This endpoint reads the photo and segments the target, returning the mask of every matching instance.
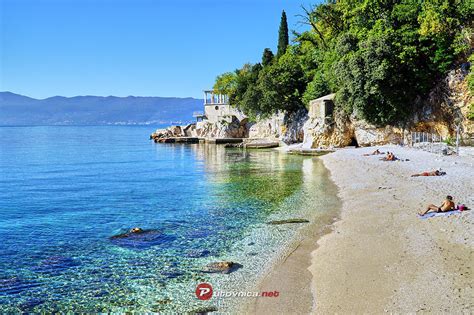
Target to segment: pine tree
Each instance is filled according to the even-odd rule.
[[[272,61],[274,57],[274,55],[270,48],[265,48],[262,57],[262,64],[264,67],[270,64]]]
[[[284,10],[282,12],[280,25],[279,30],[278,49],[277,53],[277,57],[281,56],[285,53],[289,43],[288,27],[286,14]]]

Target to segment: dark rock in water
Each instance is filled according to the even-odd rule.
[[[211,306],[207,307],[202,307],[194,310],[188,313],[190,314],[201,315],[205,315],[211,312],[215,312],[218,311],[217,307]]]
[[[134,227],[136,228],[133,228],[128,232],[117,235],[111,237],[111,239],[122,238],[130,237],[131,236],[135,235],[144,234],[151,231],[155,231],[153,230],[144,230],[138,227]]]
[[[237,270],[243,267],[241,264],[235,263],[231,261],[222,261],[220,262],[214,262],[207,265],[202,269],[202,272],[209,273],[217,273],[228,274]]]
[[[267,224],[276,225],[286,224],[299,223],[308,223],[311,221],[304,219],[288,219],[284,220],[277,220],[268,222]]]
[[[156,301],[157,304],[161,305],[168,304],[172,303],[172,299],[168,298],[167,298],[160,300]]]
[[[195,249],[187,251],[186,256],[192,258],[199,258],[208,256],[212,253],[208,250],[204,250]]]
[[[165,234],[158,230],[141,230],[137,232],[131,232],[124,233],[110,237],[110,240],[116,245],[124,247],[133,248],[146,248],[157,245],[163,244],[171,241],[175,239],[173,236]]]
[[[251,242],[246,245],[251,246],[255,244],[254,242]]]
[[[246,255],[251,256],[255,256],[259,254],[255,252],[254,252],[250,252]]]

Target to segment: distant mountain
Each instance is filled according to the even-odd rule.
[[[137,97],[133,96],[123,97],[110,96],[106,97],[96,96],[87,96],[65,97],[57,96],[44,99],[36,99],[8,92],[0,92],[0,125],[100,125],[141,124],[159,124],[186,123],[193,120],[192,115],[193,111],[202,111],[203,105],[203,99],[163,97]]]

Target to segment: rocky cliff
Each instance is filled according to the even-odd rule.
[[[364,121],[348,115],[336,109],[331,119],[327,120],[311,112],[303,128],[304,135],[303,148],[316,148],[339,147],[350,145],[356,145],[365,146],[392,143],[408,143],[410,134],[414,131],[436,133],[445,138],[455,136],[458,125],[462,139],[471,139],[474,134],[474,121],[468,119],[469,106],[473,103],[474,99],[467,87],[466,77],[469,73],[469,64],[463,64],[457,69],[450,71],[444,80],[440,81],[431,92],[426,100],[419,99],[416,106],[421,109],[416,111],[403,127],[388,125],[384,127],[378,127],[371,125]]]
[[[163,129],[159,129],[150,135],[150,139],[155,139],[155,141],[161,139],[177,137],[213,138],[247,138],[249,134],[250,125],[247,118],[238,119],[237,117],[232,115],[227,117],[224,119],[214,123],[212,123],[206,120],[184,126],[173,126]]]

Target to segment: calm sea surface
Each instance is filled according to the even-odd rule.
[[[245,151],[213,145],[179,145],[155,144],[147,139],[153,127],[0,127],[0,312],[74,311],[78,312],[137,311],[143,312],[188,311],[205,306],[215,306],[224,311],[233,302],[214,298],[208,301],[199,301],[194,294],[197,283],[210,282],[216,290],[238,290],[250,288],[260,274],[281,256],[302,225],[267,225],[268,220],[305,217],[313,222],[325,222],[334,215],[336,206],[335,189],[320,161],[315,158],[286,155],[273,151]],[[233,260],[244,266],[228,275],[202,273],[201,268],[208,263],[221,260]],[[110,239],[115,235],[126,232],[133,227],[154,230],[147,238],[134,240]]]

